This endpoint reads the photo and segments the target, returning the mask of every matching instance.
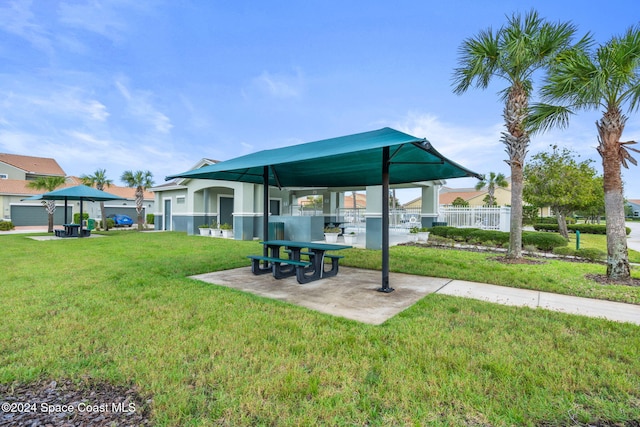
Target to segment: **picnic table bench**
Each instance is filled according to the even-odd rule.
[[[344,256],[329,254],[325,252],[350,248],[352,246],[309,242],[300,242],[281,240],[272,240],[261,242],[267,249],[268,255],[252,255],[248,256],[252,261],[252,273],[257,274],[263,274],[271,272],[276,279],[296,275],[297,281],[301,284],[337,275],[338,271],[339,261]],[[326,272],[324,268],[325,258],[331,259],[331,269]],[[287,259],[280,256],[280,251],[282,247],[286,248],[285,253],[289,254]],[[308,256],[308,261],[302,260],[301,255]]]
[[[90,230],[84,229],[83,230],[79,224],[63,224],[64,229],[55,229],[54,232],[56,237],[86,237],[90,236]]]

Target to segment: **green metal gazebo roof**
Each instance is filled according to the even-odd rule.
[[[124,198],[84,185],[78,185],[76,186],[63,188],[55,190],[39,195],[33,196],[24,200],[75,200],[98,201],[120,200]]]
[[[389,175],[389,184],[395,184],[461,177],[479,177],[476,173],[469,170],[446,158],[434,149],[430,142],[423,138],[418,138],[390,128],[389,128],[269,150],[265,150],[178,174],[168,176],[166,180],[174,178],[193,178],[248,182],[262,184],[264,167],[269,166],[269,185],[280,187],[333,187],[381,185],[383,181],[382,176],[382,150],[385,146],[390,148]]]

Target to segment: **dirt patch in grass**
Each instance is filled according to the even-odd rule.
[[[616,285],[633,286],[640,287],[640,279],[632,278],[628,280],[615,280],[611,279],[605,275],[597,274],[586,274],[585,278],[592,280],[602,285]]]
[[[0,414],[0,427],[9,426],[44,426],[59,427],[84,426],[88,427],[109,426],[150,426],[149,413],[150,400],[139,395],[135,389],[124,387],[118,387],[104,383],[89,383],[79,385],[69,380],[60,381],[44,380],[38,382],[26,384],[15,383],[10,385],[0,384],[0,403],[2,407]]]

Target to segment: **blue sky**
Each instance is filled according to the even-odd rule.
[[[164,176],[188,170],[203,157],[224,160],[256,151],[366,131],[388,126],[430,140],[438,150],[455,161],[479,173],[502,172],[509,175],[504,148],[500,141],[502,105],[497,94],[505,85],[497,79],[487,91],[473,89],[461,96],[451,93],[451,78],[461,41],[489,27],[498,28],[512,12],[525,12],[533,7],[550,21],[572,21],[582,34],[590,30],[600,43],[638,23],[640,8],[636,0],[610,0],[605,7],[597,1],[405,1],[324,1],[90,0],[3,0],[0,4],[0,152],[54,157],[69,175],[90,174],[102,167],[117,184],[123,170],[151,170],[157,185],[164,182]],[[597,111],[575,115],[568,129],[533,137],[529,157],[554,143],[574,150],[602,170],[595,148]],[[624,175],[627,197],[640,199],[640,168],[632,166]],[[630,114],[623,140],[640,140],[640,112]],[[449,180],[451,187],[472,186],[475,180]]]

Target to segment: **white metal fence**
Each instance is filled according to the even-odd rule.
[[[461,207],[449,205],[440,205],[439,210],[438,222],[445,222],[448,226],[486,229],[491,230],[510,231],[510,207]],[[400,208],[389,210],[389,228],[398,230],[407,229],[416,226],[421,227],[421,208]],[[365,230],[365,209],[342,208],[337,210],[335,215],[345,227]],[[301,208],[297,206],[291,206],[291,215],[300,215],[323,216],[322,211],[309,208]]]
[[[446,222],[448,226],[458,227],[477,228],[491,230],[509,231],[510,227],[510,207],[461,207],[449,205],[439,207],[439,213],[438,222]]]

